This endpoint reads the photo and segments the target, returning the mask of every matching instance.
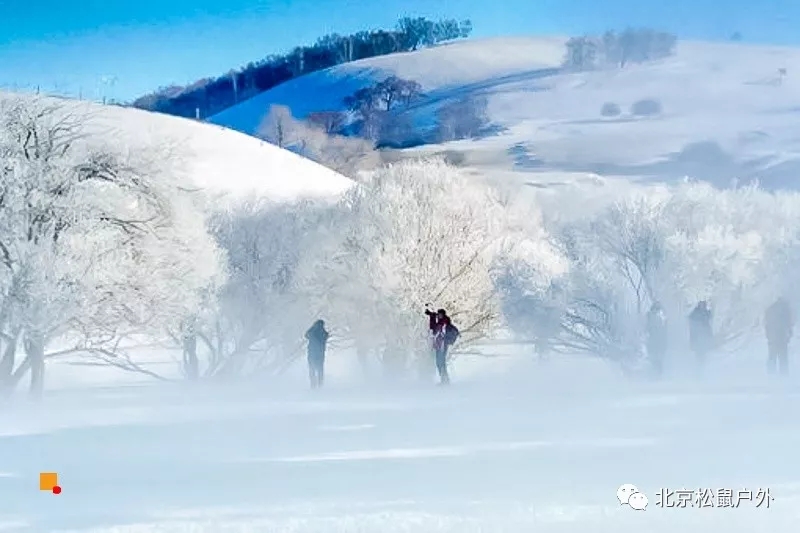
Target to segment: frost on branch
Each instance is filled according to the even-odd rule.
[[[317,287],[316,293],[326,297],[319,307],[347,326],[356,335],[361,331],[378,338],[386,351],[385,364],[392,358],[401,369],[410,353],[429,357],[425,346],[426,322],[423,312],[426,303],[446,309],[463,334],[457,348],[463,348],[494,331],[500,320],[500,309],[491,273],[492,264],[503,249],[509,226],[507,212],[493,191],[475,182],[439,159],[404,162],[378,170],[361,186],[351,191],[344,201],[337,218],[329,223],[332,239],[310,275],[309,284]]]
[[[240,375],[256,372],[280,372],[300,354],[302,335],[311,319],[303,295],[305,291],[297,286],[297,271],[306,254],[316,222],[325,208],[310,202],[295,204],[275,204],[262,200],[254,200],[231,211],[217,211],[210,219],[210,229],[219,246],[226,252],[228,279],[220,291],[215,306],[198,317],[193,327],[200,345],[195,348],[203,362],[198,370],[204,377]]]
[[[558,334],[563,306],[564,284],[569,272],[569,263],[552,241],[546,230],[538,207],[534,202],[524,201],[504,202],[509,214],[509,220],[517,221],[508,231],[500,254],[496,257],[492,267],[492,273],[497,293],[501,299],[504,323],[515,335],[520,342],[533,345],[540,354],[548,352],[553,338]]]
[[[778,295],[790,293],[797,266],[800,204],[797,194],[785,193],[773,194],[751,187],[733,190],[719,191],[707,185],[686,185],[675,191],[671,216],[675,230],[667,239],[672,265],[673,280],[682,298],[682,307],[687,310],[698,300],[707,299],[713,307],[716,346],[728,350],[740,347],[749,340],[765,309]]]
[[[202,216],[194,208],[194,203],[170,177],[139,172],[136,154],[123,154],[84,134],[83,125],[88,118],[68,109],[65,104],[36,99],[5,97],[0,102],[0,292],[0,337],[2,344],[0,380],[8,391],[30,371],[32,393],[42,392],[45,359],[60,353],[81,352],[94,354],[128,367],[137,366],[116,351],[122,338],[159,332],[199,305],[201,292],[213,287],[220,277],[217,247],[205,232]]]
[[[374,144],[366,139],[341,135],[327,130],[318,123],[300,120],[294,117],[291,110],[285,106],[273,105],[259,127],[257,136],[277,146],[289,150],[351,178],[356,178],[360,171],[378,166],[380,156],[374,149]]]
[[[557,344],[561,349],[589,353],[628,364],[641,355],[646,311],[655,300],[661,301],[667,312],[673,349],[682,347],[686,336],[687,316],[699,300],[707,300],[712,307],[715,342],[718,350],[734,349],[752,333],[764,309],[772,299],[786,289],[797,248],[798,237],[797,197],[792,195],[773,195],[753,188],[719,191],[707,185],[683,184],[675,187],[636,188],[615,197],[584,217],[557,221],[553,228],[557,242],[570,265]]]

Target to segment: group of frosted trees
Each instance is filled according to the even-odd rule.
[[[0,104],[0,390],[8,393],[24,381],[37,394],[42,391],[47,361],[70,354],[161,377],[141,359],[141,345],[173,352],[186,378],[201,379],[284,373],[302,352],[302,333],[315,318],[324,317],[332,331],[331,350],[352,350],[393,376],[402,376],[428,357],[422,311],[427,302],[446,309],[463,334],[453,356],[504,330],[542,350],[578,352],[622,363],[636,359],[641,350],[645,313],[654,299],[662,302],[677,325],[699,299],[712,302],[719,348],[736,349],[749,339],[765,306],[792,283],[797,264],[800,198],[792,194],[770,194],[755,188],[721,191],[699,184],[623,189],[579,189],[510,196],[437,159],[403,162],[366,174],[338,201],[302,201],[278,204],[260,199],[223,208],[177,177],[155,146],[138,151],[106,143],[84,129],[88,119],[67,105],[45,100],[4,98]]]
[[[569,262],[568,274],[551,279],[545,291],[537,279],[525,284],[525,276],[514,273],[505,277],[507,314],[514,328],[547,341],[544,347],[587,353],[613,360],[628,367],[642,358],[647,311],[656,300],[665,306],[673,348],[688,353],[687,316],[699,301],[708,301],[713,309],[714,350],[722,354],[747,347],[750,342],[763,339],[761,319],[765,308],[781,295],[789,296],[797,273],[800,197],[793,193],[769,193],[754,187],[722,191],[705,184],[683,183],[672,187],[650,186],[586,198],[583,203],[573,204],[567,213],[557,208],[547,211],[554,215],[545,224],[561,253]],[[546,320],[537,319],[544,311]]]

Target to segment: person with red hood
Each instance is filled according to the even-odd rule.
[[[450,380],[447,367],[447,361],[448,349],[455,341],[459,333],[444,309],[438,309],[435,313],[426,307],[425,312],[429,319],[429,328],[431,336],[432,348],[435,354],[435,361],[440,380],[440,384],[444,385],[449,384]]]

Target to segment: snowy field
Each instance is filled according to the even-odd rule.
[[[645,64],[568,74],[559,70],[566,38],[517,37],[457,42],[420,51],[363,60],[297,78],[209,118],[210,122],[253,134],[272,104],[288,105],[299,118],[313,111],[344,109],[343,99],[358,89],[392,75],[419,82],[427,96],[410,111],[417,123],[431,123],[439,106],[464,97],[485,97],[488,101],[487,113],[497,133],[478,140],[459,141],[404,151],[408,155],[446,150],[460,153],[465,165],[496,171],[513,171],[517,182],[547,184],[560,174],[569,183],[574,175],[621,177],[636,181],[676,181],[688,176],[723,187],[758,180],[764,187],[796,189],[800,157],[800,141],[796,134],[800,79],[800,51],[796,48],[684,41],[679,41],[674,57]],[[661,112],[651,116],[634,116],[630,107],[641,99],[660,103]],[[600,115],[603,104],[616,104],[622,112],[613,118]]]
[[[485,532],[703,532],[792,533],[800,516],[800,465],[796,460],[800,434],[791,414],[800,408],[800,392],[795,379],[771,383],[761,378],[760,360],[750,360],[733,370],[720,364],[714,381],[699,382],[677,378],[658,385],[622,381],[603,367],[571,361],[513,367],[513,373],[458,381],[448,390],[420,384],[383,388],[333,381],[327,389],[310,393],[302,381],[230,387],[122,386],[51,391],[38,408],[21,404],[0,416],[0,531],[41,532],[348,532]],[[659,490],[751,490],[754,499],[741,501],[738,508],[699,507],[663,508],[656,503]],[[622,483],[634,483],[650,500],[645,512],[620,505],[615,491]],[[63,493],[38,492],[38,472],[56,470]],[[771,501],[757,505],[758,489],[770,490]]]

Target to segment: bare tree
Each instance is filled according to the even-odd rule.
[[[345,113],[338,111],[321,111],[319,112],[314,112],[309,114],[306,120],[310,124],[321,129],[327,134],[331,135],[340,133],[346,121],[346,117]]]
[[[583,37],[574,37],[569,39],[566,45],[566,55],[564,61],[564,66],[570,68],[580,70],[584,70],[593,68],[597,65],[599,53],[599,48],[598,44],[594,39],[585,36]]]
[[[373,96],[380,104],[383,110],[388,112],[393,110],[396,106],[403,106],[407,107],[414,102],[422,98],[423,94],[421,86],[417,81],[402,79],[396,76],[391,76],[378,83],[373,87]]]
[[[271,105],[268,113],[264,118],[258,128],[257,132],[257,136],[262,139],[281,148],[285,148],[292,145],[295,141],[295,126],[296,122],[289,107],[282,105]]]
[[[378,141],[387,127],[391,128],[391,123],[402,109],[406,109],[415,102],[424,97],[420,83],[410,80],[405,80],[395,76],[390,76],[372,86],[362,88],[345,98],[344,102],[347,107],[356,114],[361,123],[361,136]]]

